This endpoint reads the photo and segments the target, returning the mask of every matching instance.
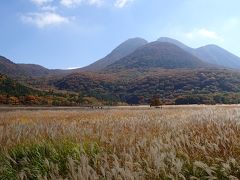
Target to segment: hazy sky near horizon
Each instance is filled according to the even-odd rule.
[[[89,64],[105,56],[122,42],[130,38],[137,37],[141,37],[149,41],[154,41],[160,37],[170,37],[179,40],[192,47],[197,47],[208,44],[216,44],[239,56],[240,56],[240,0],[2,0],[0,3],[0,55],[4,56],[18,63],[30,63],[39,64],[49,68],[59,68],[63,69],[75,67],[81,67]]]

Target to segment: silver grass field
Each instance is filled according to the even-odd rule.
[[[20,110],[0,112],[0,179],[71,179],[78,180],[87,179],[92,180],[103,179],[123,179],[127,180],[140,179],[231,179],[240,179],[240,106],[195,106],[172,106],[161,109],[153,108],[121,108],[97,110],[31,110]]]

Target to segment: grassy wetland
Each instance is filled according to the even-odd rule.
[[[0,179],[91,179],[198,179],[240,179],[240,108],[236,106],[172,106],[161,109],[137,108],[130,109],[126,108],[95,110],[60,110],[56,111],[50,110],[26,110],[4,111],[0,112]]]

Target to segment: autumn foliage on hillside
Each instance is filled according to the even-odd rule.
[[[79,92],[83,93],[85,95],[95,97],[100,100],[110,101],[125,102],[129,104],[149,104],[154,96],[161,98],[164,104],[195,104],[236,103],[240,103],[240,73],[227,70],[200,70],[176,70],[153,69],[150,71],[121,71],[117,73],[112,72],[104,73],[78,73],[70,75],[58,80],[54,81],[53,86],[61,90],[65,90]]]
[[[25,105],[55,105],[59,106],[92,105],[115,105],[123,103],[134,104],[151,104],[151,100],[155,97],[159,97],[162,104],[236,104],[240,103],[240,73],[236,71],[220,69],[198,69],[200,70],[179,69],[169,70],[156,68],[154,69],[141,71],[134,69],[126,71],[112,72],[81,72],[72,74],[62,77],[49,77],[34,79],[23,81],[31,85],[31,87],[21,84],[2,75],[0,83],[0,104]],[[31,88],[36,87],[37,89]]]
[[[51,105],[58,106],[66,106],[85,105],[98,104],[103,102],[99,102],[96,98],[92,97],[82,96],[81,94],[75,93],[66,93],[54,92],[54,90],[43,91],[35,89],[19,83],[11,79],[4,75],[0,75],[0,104],[15,105],[44,105],[53,106]]]

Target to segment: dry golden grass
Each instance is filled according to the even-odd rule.
[[[0,151],[4,163],[0,164],[0,177],[3,178],[36,179],[111,179],[224,179],[235,179],[240,178],[240,110],[238,106],[193,106],[187,107],[183,106],[177,107],[173,107],[158,109],[121,109],[86,111],[88,110],[70,111],[25,111],[1,112],[0,117]],[[44,155],[40,156],[44,159],[35,165],[35,161],[32,157],[34,153],[43,154],[38,148],[31,148],[39,144],[44,145]],[[45,154],[48,150],[47,147],[54,149],[57,158],[53,159]],[[7,175],[6,171],[14,171]],[[66,164],[62,168],[60,163]],[[62,157],[61,153],[68,157]],[[32,149],[33,154],[29,153]]]

